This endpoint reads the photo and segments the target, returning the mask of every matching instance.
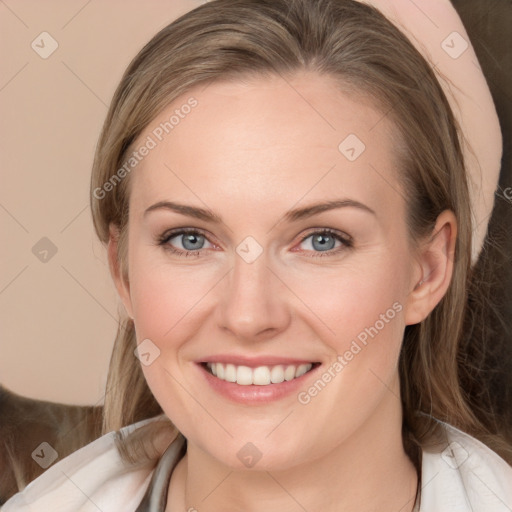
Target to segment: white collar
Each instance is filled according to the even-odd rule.
[[[166,452],[167,456],[160,459],[162,478],[157,478],[155,469],[127,467],[121,459],[115,445],[115,433],[110,433],[100,438],[53,465],[44,473],[2,506],[2,512],[26,512],[46,510],[54,510],[57,505],[60,512],[74,512],[96,508],[111,512],[157,512],[156,504],[144,500],[153,478],[155,493],[167,492],[169,472],[183,455],[179,436]],[[422,459],[422,483],[420,512],[510,512],[512,508],[512,467],[489,448],[474,438],[443,422],[446,433],[446,446],[436,451],[424,449]],[[156,418],[125,427],[122,432],[126,434],[147,423]]]

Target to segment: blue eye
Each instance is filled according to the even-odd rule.
[[[312,251],[311,257],[325,256],[329,256],[337,254],[345,249],[353,246],[352,241],[348,236],[343,236],[333,230],[327,229],[323,229],[309,234],[301,240],[301,245],[308,240],[310,240],[308,249],[305,250]]]
[[[194,234],[188,233],[190,234],[183,234],[172,238],[181,238],[181,242],[185,250],[191,250],[202,249],[204,245],[205,239],[203,235]]]
[[[200,256],[204,250],[214,247],[208,240],[205,234],[198,230],[193,228],[185,228],[172,231],[167,231],[158,238],[158,245],[162,246],[167,250],[179,256]],[[353,246],[352,238],[347,235],[342,235],[336,231],[327,228],[315,231],[302,238],[299,246],[310,240],[308,248],[302,250],[301,252],[312,253],[308,256],[314,257],[323,256],[333,256]],[[177,243],[181,244],[181,248],[176,246]],[[205,243],[211,245],[205,247]]]
[[[327,234],[315,234],[311,235],[304,239],[302,243],[307,240],[311,239],[311,245],[314,250],[322,251],[326,251],[330,250],[334,248],[337,240],[334,236]]]
[[[207,241],[206,237],[200,231],[193,229],[182,229],[177,231],[164,233],[158,240],[159,245],[165,246],[166,249],[176,254],[189,256],[190,255],[199,255],[204,248],[205,241]],[[183,248],[176,247],[170,242],[176,238],[181,244]]]

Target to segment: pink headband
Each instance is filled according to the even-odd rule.
[[[486,81],[471,43],[460,18],[449,0],[368,0],[363,1],[377,8],[404,33],[432,66],[449,102],[460,127],[460,134],[468,178],[472,211],[473,240],[472,251],[472,264],[476,262],[483,245],[494,203],[494,195],[497,187],[501,165],[502,147],[502,136],[496,110]]]

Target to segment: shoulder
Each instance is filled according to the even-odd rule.
[[[421,512],[436,512],[440,510],[457,510],[457,512],[510,512],[512,508],[512,467],[491,449],[473,437],[448,424],[440,422],[446,434],[446,443],[440,447],[423,450],[422,471]]]
[[[129,467],[122,461],[115,444],[116,432],[112,432],[101,437],[53,465],[39,477],[33,481],[22,491],[15,495],[3,505],[2,512],[22,512],[46,510],[54,510],[58,503],[60,512],[76,512],[84,510],[104,510],[129,512],[137,507],[149,483],[153,469],[149,467]],[[153,419],[142,421],[124,428],[120,432],[126,435],[151,421]]]

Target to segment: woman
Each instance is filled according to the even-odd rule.
[[[219,0],[192,11],[158,33],[130,64],[113,99],[96,152],[91,187],[94,224],[100,239],[107,245],[111,273],[127,314],[120,326],[111,363],[105,406],[105,433],[117,429],[57,464],[4,506],[6,510],[89,510],[377,510],[381,511],[508,510],[512,507],[512,468],[497,453],[510,458],[510,447],[483,427],[468,406],[459,382],[457,353],[472,255],[481,245],[481,227],[470,219],[487,207],[467,182],[472,177],[467,149],[459,140],[468,134],[461,116],[458,123],[433,69],[400,30],[375,8],[351,0],[287,1]],[[477,228],[476,246],[472,250],[472,231]]]

